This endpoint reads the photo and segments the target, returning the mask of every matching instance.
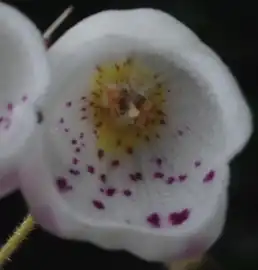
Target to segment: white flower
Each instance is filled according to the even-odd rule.
[[[251,133],[251,117],[247,106],[233,78],[220,59],[189,30],[178,21],[162,12],[150,9],[140,9],[127,11],[108,11],[89,17],[68,31],[50,50],[48,56],[51,62],[52,79],[48,94],[36,103],[45,119],[34,130],[26,149],[26,153],[20,162],[21,176],[20,187],[29,205],[31,213],[45,229],[63,238],[89,241],[106,249],[124,249],[148,261],[164,261],[188,256],[189,248],[196,244],[203,247],[200,252],[204,252],[219,236],[225,219],[227,189],[229,174],[228,161],[243,148]]]

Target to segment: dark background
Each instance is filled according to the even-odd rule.
[[[53,38],[52,42],[57,38],[68,28],[86,16],[105,9],[114,9],[144,7],[152,7],[161,9],[171,14],[194,30],[200,38],[217,52],[235,75],[254,113],[254,122],[257,123],[258,93],[258,20],[256,3],[250,0],[241,1],[227,0],[219,0],[215,1],[209,0],[148,0],[95,0],[89,3],[85,1],[60,1],[60,5],[55,1],[19,0],[21,1],[3,1],[15,5],[36,23],[40,30],[44,31],[59,14],[70,4],[75,5],[75,11],[56,33]],[[256,130],[245,150],[231,163],[232,175],[230,190],[229,209],[226,223],[222,237],[211,250],[210,254],[221,267],[218,269],[233,270],[258,270],[258,165],[257,161],[258,153],[258,138]],[[88,244],[61,240],[37,228],[30,236],[19,251],[13,255],[12,260],[5,268],[6,270],[17,269],[87,269],[91,268],[98,269],[135,269],[158,270],[163,268],[158,264],[150,264],[140,260],[124,252],[107,252]],[[18,191],[0,202],[0,212],[2,216],[0,235],[0,244],[3,244],[7,237],[26,214],[27,209],[21,195]],[[212,266],[206,268],[212,270]]]

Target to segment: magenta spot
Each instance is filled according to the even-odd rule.
[[[170,214],[169,216],[169,220],[172,225],[180,225],[182,224],[188,219],[190,214],[190,210],[189,209],[185,209],[179,212],[175,212]]]
[[[3,122],[4,118],[5,117],[0,117],[0,123]]]
[[[167,184],[173,184],[175,182],[175,178],[171,176],[172,177],[168,177]]]
[[[187,178],[187,175],[185,174],[181,175],[179,175],[179,180],[180,182],[184,182]]]
[[[106,195],[110,197],[111,197],[115,194],[116,190],[115,188],[108,188],[106,191]]]
[[[93,200],[92,202],[95,207],[100,210],[106,209],[105,208],[105,207],[103,203],[101,201],[97,200]]]
[[[79,138],[82,139],[84,138],[84,134],[85,133],[81,132]]]
[[[72,162],[75,166],[76,165],[80,162],[79,161],[75,156],[72,160]]]
[[[104,150],[100,149],[98,151],[98,158],[101,159],[104,157]]]
[[[123,191],[124,195],[128,197],[130,197],[132,194],[131,190],[127,189]]]
[[[111,164],[113,168],[114,167],[118,167],[120,163],[119,164],[119,160],[113,160]]]
[[[106,175],[105,174],[101,174],[100,177],[101,182],[106,183]]]
[[[102,188],[100,188],[100,192],[103,193],[104,193],[104,189]]]
[[[64,118],[62,118],[64,117],[60,118],[59,123],[63,124],[64,122]]]
[[[196,168],[201,166],[201,161],[195,161],[194,165],[195,165]]]
[[[80,171],[79,170],[71,169],[69,171],[70,175],[71,174],[75,176],[76,176],[80,175]]]
[[[164,174],[160,172],[155,172],[153,176],[154,178],[159,179],[163,178],[164,176]]]
[[[67,134],[69,132],[69,128],[65,128],[64,130]]]
[[[88,166],[87,169],[88,172],[92,174],[96,173],[95,172],[95,168],[92,166]]]
[[[183,134],[184,134],[182,130],[178,130],[178,132],[177,132],[179,136],[183,136]]]
[[[128,147],[126,150],[127,154],[131,155],[132,153],[133,155],[133,148],[132,147]]]
[[[150,223],[151,226],[155,228],[160,228],[161,224],[160,223],[160,218],[158,214],[159,213],[152,213],[151,215],[147,216],[147,222]]]
[[[76,139],[72,139],[71,142],[74,146],[75,145],[77,144],[77,140]]]
[[[80,153],[81,150],[80,147],[76,147],[75,150],[76,153]]]
[[[22,101],[25,102],[28,100],[28,96],[27,95],[23,95],[25,96],[22,96]]]
[[[133,174],[129,174],[130,179],[133,181],[137,181],[135,175]]]
[[[56,184],[60,192],[66,192],[72,190],[72,186],[68,185],[67,180],[66,178],[62,177],[58,177],[56,180]]]
[[[203,181],[205,183],[209,182],[213,180],[215,176],[215,172],[216,171],[212,170],[208,172],[204,178]]]
[[[162,164],[162,159],[161,158],[157,158],[156,160],[156,164],[159,166],[163,165]]]
[[[72,103],[71,101],[67,102],[66,103],[66,107],[71,107]]]
[[[88,117],[85,116],[81,117],[81,120],[86,120],[87,118]]]
[[[135,178],[138,182],[138,180],[142,180],[142,174],[140,172],[136,172],[135,174]]]
[[[13,104],[12,103],[8,103],[7,108],[7,110],[11,112],[13,109]]]

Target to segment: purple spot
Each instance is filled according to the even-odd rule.
[[[155,172],[153,176],[154,178],[159,179],[163,178],[164,176],[164,174],[160,172]]]
[[[64,122],[64,118],[60,118],[59,123],[63,124]]]
[[[215,176],[215,172],[216,171],[212,170],[208,172],[204,178],[203,181],[205,183],[209,182],[213,180]]]
[[[137,181],[135,175],[133,174],[129,174],[130,179],[133,181]]]
[[[87,99],[84,95],[83,97],[82,95],[81,100],[86,100]]]
[[[184,134],[182,130],[178,130],[178,132],[177,132],[179,136],[183,136],[183,134]]]
[[[77,140],[76,139],[72,139],[71,142],[74,146],[75,145],[77,144]]]
[[[85,112],[86,110],[86,108],[84,107],[80,109],[82,110],[81,111]]]
[[[11,112],[13,109],[13,104],[12,103],[8,103],[7,108],[7,110]]]
[[[67,102],[66,103],[66,107],[71,107],[72,103],[71,101]]]
[[[120,163],[119,164],[119,160],[113,160],[111,164],[113,168],[114,167],[118,167]]]
[[[80,175],[80,171],[79,170],[71,169],[69,171],[70,175],[71,174],[75,176],[76,176]]]
[[[169,220],[172,225],[180,225],[184,223],[189,217],[190,213],[190,210],[186,208],[186,209],[183,210],[179,212],[175,212],[170,214],[169,216]]]
[[[101,174],[100,177],[101,182],[106,183],[106,175],[105,174]]]
[[[129,189],[127,189],[123,191],[124,195],[128,197],[129,197],[133,194],[132,193]]]
[[[140,172],[136,172],[135,174],[135,178],[138,182],[138,180],[142,180],[142,174]]]
[[[100,192],[103,193],[104,193],[104,189],[102,188],[100,188]]]
[[[5,117],[0,117],[0,123],[3,122],[4,118]]]
[[[151,215],[147,216],[147,222],[150,223],[151,226],[155,228],[160,228],[161,224],[160,223],[160,218],[158,214],[159,213],[152,213]]]
[[[156,160],[156,164],[159,166],[163,165],[162,164],[162,159],[161,158],[157,158]]]
[[[96,173],[95,172],[95,168],[92,166],[88,166],[87,169],[88,172],[92,174]]]
[[[195,161],[194,165],[195,165],[196,168],[201,166],[201,161]]]
[[[81,132],[79,138],[82,139],[84,138],[84,134],[85,133]]]
[[[171,176],[171,177],[168,178],[167,183],[168,184],[173,184],[175,182],[175,178]]]
[[[75,150],[76,153],[80,153],[81,150],[80,147],[76,147]]]
[[[69,132],[69,128],[65,128],[64,130],[67,134]]]
[[[86,120],[87,118],[88,117],[85,116],[81,117],[81,120]]]
[[[101,159],[104,157],[104,150],[100,149],[98,151],[98,158]]]
[[[108,188],[106,191],[106,195],[110,197],[111,197],[115,194],[116,190],[115,188]]]
[[[72,160],[72,162],[75,166],[76,165],[80,162],[79,161],[75,156]]]
[[[22,95],[22,100],[23,102],[27,101],[28,97],[29,96],[25,95],[23,97]]]
[[[100,210],[106,209],[105,208],[105,207],[103,203],[101,201],[97,200],[93,200],[92,202],[95,207]]]
[[[185,174],[181,175],[179,175],[179,180],[180,182],[184,182],[187,178],[187,175]]]
[[[67,180],[66,178],[62,177],[58,177],[56,180],[56,184],[60,192],[66,192],[72,190],[72,186],[68,185]]]

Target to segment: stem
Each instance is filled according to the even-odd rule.
[[[1,267],[20,246],[34,228],[35,227],[35,223],[32,216],[28,215],[20,225],[14,232],[12,235],[0,250],[0,265]]]

